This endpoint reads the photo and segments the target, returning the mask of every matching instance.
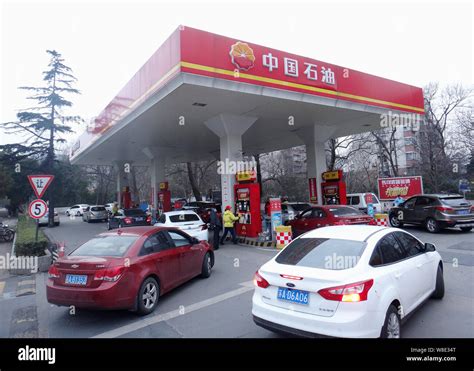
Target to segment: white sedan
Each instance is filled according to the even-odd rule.
[[[401,320],[430,297],[441,299],[444,295],[443,265],[441,257],[432,244],[423,243],[412,235],[400,229],[372,226],[333,226],[316,229],[301,235],[257,271],[254,278],[255,288],[252,311],[254,321],[257,325],[273,331],[313,337],[317,334],[334,337],[363,338],[374,338],[379,337],[398,338],[401,334]]]
[[[154,224],[155,226],[168,227],[172,227],[177,228],[185,232],[189,235],[196,238],[201,241],[208,241],[209,235],[207,225],[200,217],[196,212],[189,210],[182,210],[176,211],[166,212],[162,214],[158,220],[158,222]]]
[[[39,217],[38,224],[41,226],[48,225],[49,221],[49,209],[44,216],[40,218]],[[55,226],[59,226],[60,225],[60,221],[58,212],[55,211],[54,214],[54,224]]]
[[[66,215],[69,216],[82,216],[84,212],[89,206],[88,204],[77,204],[68,208],[65,212]]]

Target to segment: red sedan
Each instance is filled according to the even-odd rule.
[[[343,205],[325,205],[312,207],[300,213],[296,218],[286,223],[292,227],[292,232],[294,237],[311,230],[321,227],[339,225],[364,224],[368,224],[373,218],[352,207]]]
[[[210,277],[214,261],[214,253],[207,241],[200,241],[177,229],[157,227],[144,226],[115,230],[101,234],[88,241],[66,256],[58,259],[49,269],[47,287],[47,299],[49,303],[65,306],[73,305],[79,308],[117,309],[131,309],[143,315],[153,312],[161,295],[199,275],[204,278]]]

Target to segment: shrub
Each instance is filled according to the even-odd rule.
[[[16,244],[15,249],[15,254],[18,256],[42,256],[46,255],[45,250],[46,249],[48,245],[48,241],[40,241],[36,242],[32,241],[33,242],[28,242],[24,243]]]
[[[38,231],[38,241],[35,241],[36,229],[36,222],[32,219],[25,215],[21,215],[18,219],[17,229],[16,234],[17,234],[16,241],[15,250],[15,254],[19,256],[41,256],[46,255],[45,250],[47,248],[49,241],[41,230]]]

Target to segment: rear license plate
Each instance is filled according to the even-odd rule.
[[[290,289],[279,287],[277,297],[278,299],[300,304],[307,305],[309,304],[309,292],[300,290]]]
[[[86,285],[87,283],[87,276],[85,275],[79,275],[67,274],[66,276],[65,283],[67,284],[82,285]]]
[[[138,217],[134,219],[137,221],[143,221],[144,220],[143,217]]]
[[[468,215],[470,211],[468,210],[458,210],[457,213],[459,215]]]

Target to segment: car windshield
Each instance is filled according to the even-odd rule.
[[[450,206],[470,206],[470,204],[467,200],[462,197],[448,197],[444,198],[440,198],[440,199],[442,202],[443,203]]]
[[[335,216],[335,217],[348,216],[357,216],[364,215],[362,212],[356,209],[349,207],[340,207],[338,208],[329,208],[329,212]]]
[[[115,235],[111,236],[99,236],[92,239],[88,241],[79,247],[70,254],[70,256],[103,256],[122,257],[127,251],[130,247],[138,238],[137,236],[122,236]]]
[[[311,205],[307,204],[291,204],[292,207],[295,211],[300,212],[305,210],[311,207]]]
[[[124,211],[124,215],[127,216],[141,216],[145,215],[145,212],[143,210],[139,209],[127,209],[125,210]]]
[[[181,214],[169,216],[170,221],[174,223],[185,222],[195,221],[199,221],[199,219],[198,215],[194,214],[184,213],[182,214]]]
[[[105,207],[93,207],[92,206],[91,211],[104,211],[106,210]]]
[[[351,268],[356,266],[366,246],[365,242],[339,239],[315,238],[299,238],[290,243],[276,258],[276,262],[282,264],[330,270],[342,270]]]

